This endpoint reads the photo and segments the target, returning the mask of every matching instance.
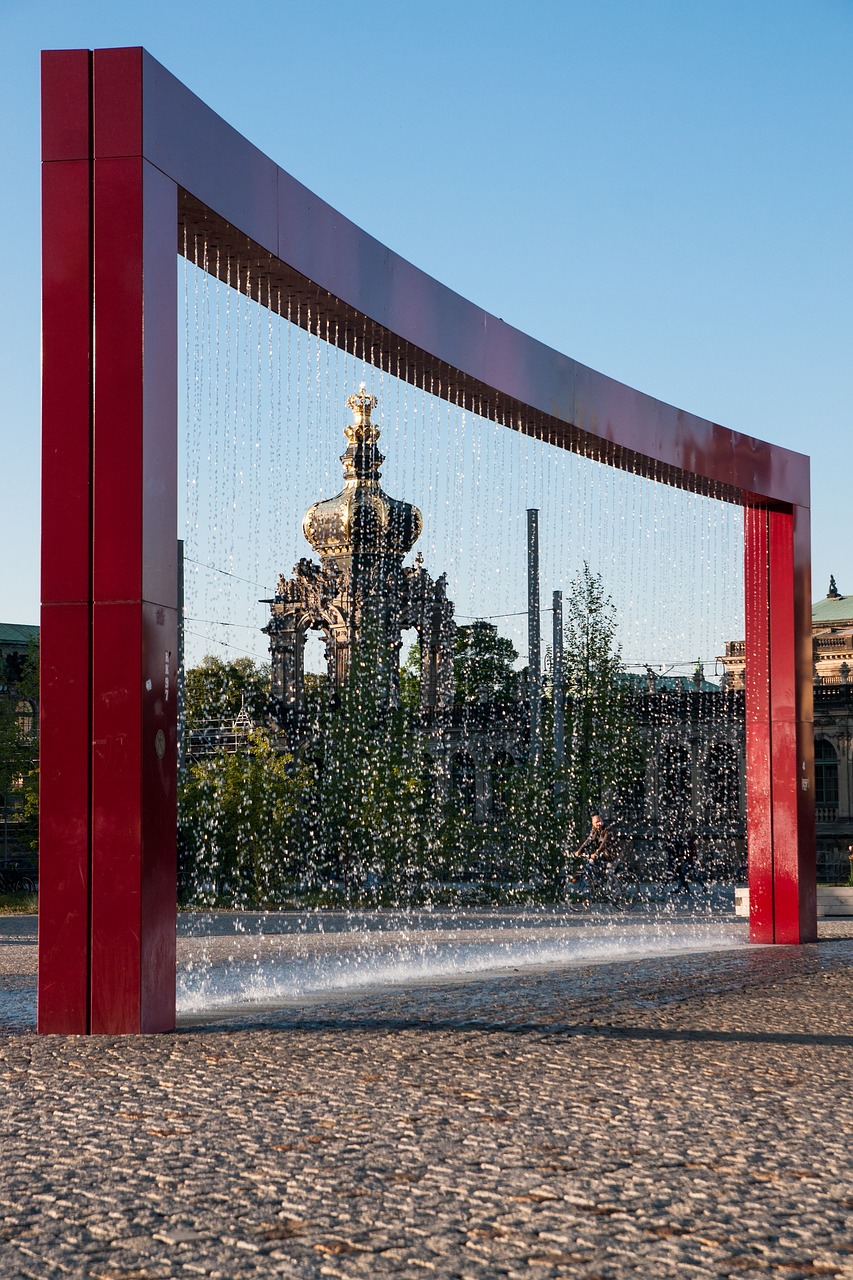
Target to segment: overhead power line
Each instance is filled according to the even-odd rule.
[[[195,623],[201,625],[212,625],[219,626],[236,627],[260,632],[262,629],[252,624],[242,624],[225,620],[202,619],[186,615],[186,621]]]
[[[273,591],[273,588],[259,582],[242,577],[227,570],[201,562],[185,554],[184,559],[185,561],[206,569],[212,572],[216,572],[247,584],[255,586],[265,591]]]
[[[191,631],[187,631],[186,634],[203,640],[212,645],[223,647],[253,658],[257,661],[263,661],[263,657],[255,652],[249,651],[223,641],[198,633]]]

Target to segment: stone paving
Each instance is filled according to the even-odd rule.
[[[550,1277],[853,1277],[853,1072],[853,921],[824,922],[819,944],[802,948],[764,948],[531,972],[352,995],[182,1027],[170,1037],[41,1038],[15,1022],[15,992],[31,993],[35,946],[31,921],[0,929],[0,968],[13,1016],[0,1037],[3,1137],[0,1171],[0,1277],[91,1277],[101,1280],[204,1276],[529,1278]]]

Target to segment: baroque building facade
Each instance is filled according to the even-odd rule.
[[[380,486],[382,455],[378,449],[379,429],[371,418],[378,401],[363,388],[347,400],[354,419],[344,430],[348,445],[342,457],[344,484],[336,496],[314,503],[305,514],[302,532],[319,559],[300,558],[290,578],[280,575],[267,626],[270,647],[274,712],[288,740],[297,741],[306,729],[305,647],[308,631],[319,630],[324,638],[328,691],[334,702],[347,680],[356,645],[368,643],[375,648],[382,701],[391,708],[400,704],[400,651],[404,631],[415,629],[420,644],[422,709],[427,713],[448,709],[453,703],[453,648],[456,630],[452,603],[447,599],[445,576],[433,580],[418,554],[410,567],[402,562],[422,532],[422,514],[413,504],[389,497]]]
[[[401,648],[405,632],[416,632],[419,660],[420,719],[430,783],[478,821],[499,808],[508,772],[526,760],[528,733],[526,698],[456,704],[453,665],[460,637],[475,630],[497,632],[491,624],[481,621],[466,629],[457,626],[444,575],[432,578],[419,552],[410,566],[403,563],[424,528],[422,514],[414,504],[390,497],[380,486],[383,457],[378,446],[380,431],[372,416],[378,400],[363,388],[347,400],[353,420],[344,428],[343,487],[336,496],[313,503],[303,518],[303,533],[318,559],[301,558],[288,578],[281,573],[265,629],[270,646],[272,709],[284,742],[292,747],[310,738],[313,724],[305,668],[306,642],[310,631],[319,631],[325,644],[325,694],[333,704],[338,702],[359,645],[371,645],[382,704],[391,709],[400,705]]]

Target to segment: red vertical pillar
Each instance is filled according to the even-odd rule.
[[[747,507],[745,537],[747,798],[751,939],[758,942],[799,943],[816,939],[815,849],[814,834],[812,691],[809,512],[804,508],[780,510]]]
[[[812,942],[817,937],[813,741],[813,664],[811,635],[810,530],[808,509],[796,507],[785,512],[769,512],[770,582],[770,654],[772,725],[772,772],[774,803],[774,866],[775,942],[784,943]]]
[[[143,155],[143,52],[139,49],[95,51],[93,74],[94,142],[94,332],[95,350],[93,458],[92,766],[91,1031],[111,1033],[157,1031],[175,1026],[176,821],[177,514],[177,188]]]
[[[774,941],[773,841],[771,767],[770,646],[768,513],[766,509],[747,506],[745,512],[744,584],[745,588],[745,663],[746,773],[748,872],[750,907],[750,937],[757,942]]]
[[[92,371],[90,54],[84,50],[43,54],[42,164],[42,451],[40,827],[38,1026],[40,1031],[83,1033],[89,1030],[89,998],[91,611],[91,375]]]
[[[42,761],[39,962],[39,1027],[40,1031],[121,1033],[165,1030],[174,1026],[175,1004],[177,567],[176,562],[176,257],[177,189],[144,158],[143,53],[140,49],[44,55],[44,387]]]

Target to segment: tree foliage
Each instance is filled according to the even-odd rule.
[[[575,847],[587,829],[591,812],[607,804],[615,789],[632,783],[640,753],[617,637],[615,610],[598,577],[585,564],[568,597],[564,639],[566,754],[562,765],[554,758],[553,686],[542,701],[542,753],[536,764],[508,757],[503,745],[524,716],[516,649],[489,622],[478,622],[458,629],[454,658],[455,708],[452,725],[464,727],[456,774],[447,758],[432,759],[434,725],[420,709],[420,649],[412,646],[401,669],[401,706],[389,705],[388,653],[383,647],[384,630],[366,617],[351,654],[349,679],[334,701],[324,680],[308,698],[310,730],[300,747],[283,753],[264,734],[255,734],[247,750],[221,754],[191,767],[181,806],[185,862],[199,868],[194,881],[224,901],[272,904],[313,894],[352,902],[381,901],[398,904],[429,899],[431,893],[472,881],[499,896],[547,899],[560,892],[567,849]],[[231,665],[208,659],[189,676],[188,718],[232,721],[244,699],[254,718],[266,714],[267,672],[245,659]],[[493,740],[491,774],[476,798],[466,772],[465,728],[469,721]]]
[[[411,892],[422,860],[424,836],[424,751],[413,711],[389,706],[385,697],[388,686],[386,660],[378,639],[379,631],[367,624],[352,651],[349,678],[336,707],[331,707],[314,745],[320,756],[315,812],[318,843],[317,855],[322,866],[339,876],[348,897],[358,897],[366,891],[377,895],[393,885],[403,893]]]
[[[478,620],[457,628],[454,650],[454,691],[457,704],[476,703],[498,705],[505,705],[518,697],[520,676],[514,665],[519,656],[511,640],[500,635],[493,624],[483,620]]]
[[[569,831],[577,843],[584,836],[592,813],[603,807],[616,789],[631,786],[642,761],[641,739],[633,721],[631,688],[625,676],[617,634],[616,610],[603,586],[601,576],[592,572],[586,561],[571,585],[564,623],[563,683],[565,698],[565,733],[566,747],[565,796]]]
[[[200,664],[187,670],[184,682],[184,711],[187,727],[191,730],[203,728],[213,724],[232,723],[244,706],[254,723],[264,723],[268,715],[270,692],[270,670],[268,664],[257,664],[251,657],[243,656],[229,662],[208,654]]]
[[[278,752],[264,731],[255,730],[242,751],[217,751],[188,767],[179,794],[179,835],[181,898],[189,904],[252,906],[274,904],[286,893],[297,871],[301,851],[302,803],[310,783],[305,768],[288,753]]]
[[[37,642],[33,640],[25,654],[9,654],[4,662],[3,683],[0,687],[0,792],[4,805],[4,820],[10,825],[5,837],[8,848],[9,837],[22,850],[37,847],[38,789],[38,732],[37,711],[39,694],[39,651]]]

